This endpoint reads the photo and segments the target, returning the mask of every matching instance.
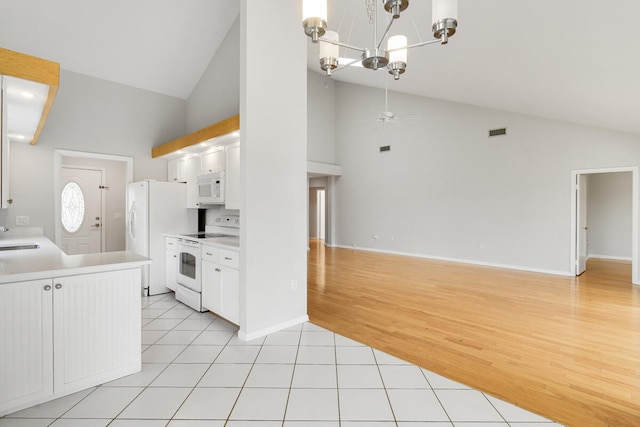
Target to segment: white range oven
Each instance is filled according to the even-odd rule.
[[[177,285],[176,288],[176,299],[182,302],[195,310],[202,312],[201,295],[201,243],[197,240],[191,240],[188,238],[183,237],[178,239],[178,270],[176,278]]]
[[[198,311],[202,312],[208,309],[203,309],[201,296],[202,286],[201,272],[202,268],[201,247],[202,242],[209,242],[238,247],[238,242],[240,231],[240,220],[238,215],[223,215],[213,219],[213,224],[206,226],[204,232],[180,235],[178,239],[178,270],[176,276],[176,287],[175,296],[177,300]]]

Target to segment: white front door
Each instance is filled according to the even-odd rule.
[[[577,177],[577,200],[577,240],[576,244],[577,250],[576,271],[576,275],[582,274],[586,269],[587,253],[588,249],[587,238],[587,188],[588,176],[585,174],[579,174]]]
[[[76,168],[63,166],[61,172],[60,216],[61,220],[61,249],[68,254],[83,254],[101,252],[102,248],[102,198],[103,174],[102,170]]]

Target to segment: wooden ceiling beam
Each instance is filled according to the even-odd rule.
[[[192,133],[163,144],[159,146],[152,148],[152,158],[160,157],[177,151],[216,137],[222,136],[240,129],[240,116],[236,115],[209,126]]]
[[[44,126],[58,90],[59,82],[60,67],[58,63],[40,58],[2,48],[0,48],[0,75],[10,76],[39,83],[44,84],[49,86],[48,94],[37,129],[30,144],[35,144]]]

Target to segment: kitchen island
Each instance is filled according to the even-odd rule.
[[[43,235],[0,237],[0,416],[137,372],[141,370],[141,266],[152,262],[146,258],[129,252],[118,252],[77,255],[67,255]]]

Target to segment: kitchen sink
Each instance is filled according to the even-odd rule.
[[[33,243],[15,243],[13,244],[0,244],[0,251],[25,250],[23,249],[38,249],[40,245]]]

